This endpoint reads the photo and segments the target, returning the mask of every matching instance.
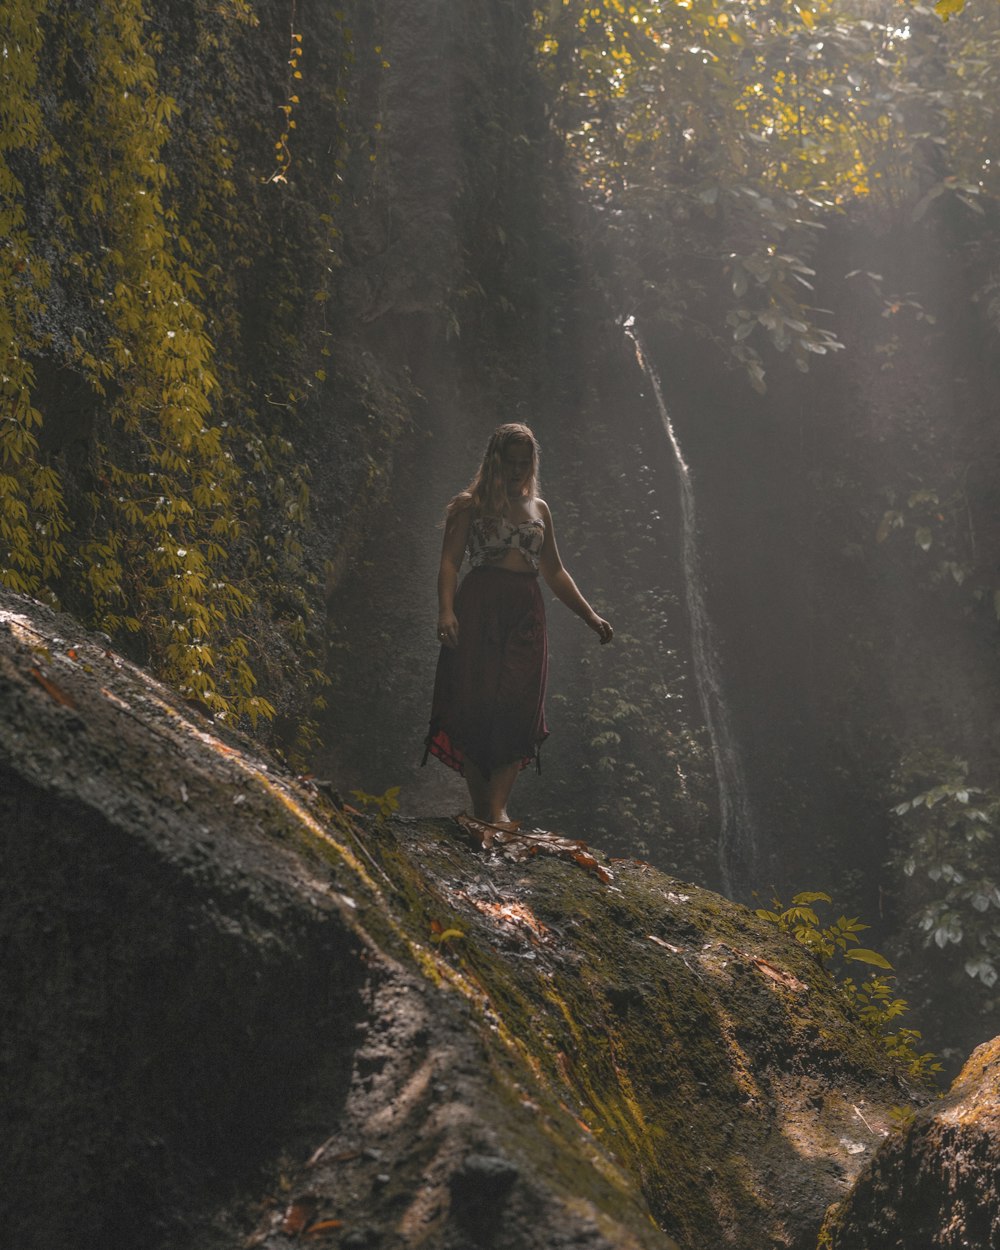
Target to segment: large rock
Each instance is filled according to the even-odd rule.
[[[501,1250],[812,1247],[825,1207],[841,1197],[889,1125],[889,1108],[910,1098],[881,1051],[846,1019],[830,983],[804,950],[736,904],[629,860],[594,865],[541,853],[522,862],[483,853],[454,821],[349,820],[320,793],[178,699],[64,616],[0,591],[0,856],[5,888],[0,908],[3,1125],[0,1147],[0,1225],[18,1250],[98,1245],[108,1249],[311,1245]]]
[[[906,1127],[891,1136],[859,1177],[846,1200],[831,1213],[824,1228],[828,1250],[988,1250],[1000,1246],[1000,1036],[977,1048],[956,1080],[947,1098],[919,1112]]]

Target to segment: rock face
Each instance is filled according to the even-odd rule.
[[[887,1141],[853,1186],[850,1195],[829,1217],[824,1229],[828,1250],[913,1250],[917,1247],[939,1250],[987,1250],[1000,1244],[1000,1037],[978,1047],[956,1080],[947,1098],[919,1112],[908,1126]]]
[[[352,819],[238,737],[189,710],[147,674],[41,606],[3,592],[0,596],[0,849],[5,890],[0,909],[3,1115],[1,1223],[20,1250],[66,1245],[158,1248],[319,1245],[515,1250],[794,1247],[811,1250],[825,1207],[841,1197],[889,1125],[888,1108],[911,1100],[877,1047],[844,1017],[836,994],[806,952],[737,905],[632,861],[600,861],[601,874],[572,859],[539,854],[522,861],[483,852],[456,822]]]

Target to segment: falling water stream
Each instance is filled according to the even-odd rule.
[[[700,569],[693,482],[662,394],[659,377],[647,354],[632,316],[624,322],[624,329],[634,346],[637,360],[652,389],[659,415],[673,454],[681,499],[682,555],[686,604],[690,622],[692,656],[699,699],[710,739],[718,789],[720,813],[719,864],[724,891],[733,898],[748,897],[757,877],[758,842],[740,753],[725,696]]]

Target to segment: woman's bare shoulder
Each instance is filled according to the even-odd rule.
[[[477,511],[473,497],[468,491],[463,491],[451,499],[446,507],[445,520],[446,527],[450,530],[458,530],[462,532],[467,532],[477,515]]]
[[[463,490],[451,498],[446,508],[448,516],[467,511],[473,508],[474,502],[471,492],[467,490]]]

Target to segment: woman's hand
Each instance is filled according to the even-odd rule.
[[[452,611],[451,613],[442,613],[439,617],[437,629],[437,635],[441,644],[452,649],[456,648],[458,644],[458,619]]]
[[[592,619],[588,620],[587,624],[594,632],[598,634],[601,644],[603,645],[611,641],[614,631],[610,623],[606,620],[594,614]]]

